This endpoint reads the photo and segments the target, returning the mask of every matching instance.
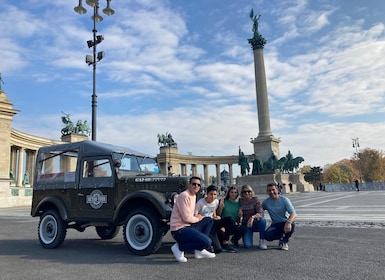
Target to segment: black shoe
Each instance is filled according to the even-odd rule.
[[[223,252],[229,252],[234,253],[238,252],[237,250],[228,244],[224,244],[226,245],[222,245],[222,248]]]
[[[206,249],[207,251],[211,253],[215,253],[215,251],[213,247],[214,246],[210,246],[210,247]]]
[[[238,240],[235,240],[234,236],[233,238],[232,236],[231,241],[233,245],[233,246],[238,248],[239,246]]]

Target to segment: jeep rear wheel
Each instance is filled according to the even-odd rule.
[[[49,210],[44,212],[40,218],[38,229],[38,234],[40,243],[44,248],[51,249],[59,247],[63,242],[65,238],[66,234],[66,224],[65,224],[56,210]]]
[[[133,254],[145,256],[155,252],[159,247],[162,241],[163,229],[159,215],[154,214],[154,212],[150,212],[147,208],[140,208],[136,209],[129,213],[125,222],[123,232],[124,240],[126,245]]]
[[[114,238],[118,234],[120,227],[115,226],[105,227],[98,227],[97,225],[96,230],[96,232],[101,239],[105,240]]]

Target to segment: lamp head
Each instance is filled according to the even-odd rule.
[[[74,11],[79,14],[82,15],[80,14],[84,14],[88,11],[82,6],[82,0],[79,0],[79,2],[78,6],[74,7]]]
[[[91,19],[96,21],[97,22],[101,22],[103,19],[103,17],[98,14],[98,8],[100,7],[96,6],[96,10],[94,14],[91,18]]]
[[[86,0],[86,2],[90,7],[94,7],[98,5],[98,0]]]
[[[112,0],[107,0],[107,7],[103,9],[103,13],[107,15],[108,16],[110,16],[114,14],[115,12],[114,10],[110,8],[110,1]]]

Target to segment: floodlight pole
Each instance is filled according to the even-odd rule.
[[[91,18],[93,21],[93,41],[87,41],[88,47],[93,47],[93,53],[92,60],[90,56],[86,55],[86,63],[89,65],[93,64],[93,88],[91,105],[92,111],[92,128],[91,137],[92,141],[96,141],[97,113],[97,106],[96,83],[96,66],[97,62],[101,60],[104,56],[104,51],[97,54],[96,50],[96,46],[104,39],[102,35],[97,36],[96,23],[101,21],[104,19],[98,14],[99,4],[99,0],[86,0],[86,3],[91,7],[93,7],[93,15]],[[113,9],[110,8],[110,4],[111,0],[106,0],[107,4],[106,8],[103,9],[103,13],[104,13],[108,16],[112,15],[115,13]],[[82,6],[82,0],[79,0],[79,4],[73,9],[79,14],[84,14],[88,11]]]
[[[96,47],[97,43],[96,36],[97,31],[96,28],[96,17],[98,5],[95,5],[93,8],[94,13],[93,16],[93,64],[93,89],[91,106],[92,110],[92,114],[91,127],[92,125],[91,132],[91,139],[92,141],[96,141],[96,134],[97,128],[96,130],[97,118],[97,105],[96,84],[96,63],[97,65],[96,57]]]

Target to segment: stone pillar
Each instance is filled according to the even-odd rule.
[[[11,147],[10,149],[11,125],[13,116],[19,112],[18,110],[14,110],[11,101],[7,97],[5,91],[0,89],[0,193],[9,191],[10,179],[10,167]],[[12,171],[15,172],[15,170]]]
[[[259,32],[255,30],[254,37],[248,40],[249,44],[252,46],[254,57],[255,82],[256,86],[256,98],[258,115],[259,133],[257,137],[251,140],[251,142],[254,146],[254,154],[261,159],[265,161],[274,153],[277,158],[279,158],[279,146],[280,140],[273,136],[270,125],[270,120],[268,98],[265,69],[263,49],[266,41]]]
[[[229,184],[232,185],[234,184],[233,179],[234,181],[233,174],[233,168],[232,164],[228,164],[229,170],[229,178],[230,176],[229,180],[230,180]]]
[[[187,176],[187,165],[185,164],[181,164],[181,175],[183,176]]]
[[[215,167],[216,165],[216,172],[217,186],[219,186],[221,181],[220,172],[220,164],[216,164]]]
[[[208,168],[207,164],[204,164],[203,167],[204,174],[204,178],[203,178],[206,184],[209,180]]]
[[[191,168],[192,176],[198,176],[197,171],[197,165],[195,164],[191,164]]]
[[[23,165],[24,167],[24,152],[25,152],[24,148],[20,148],[18,151],[17,169],[16,181],[16,185],[17,187],[21,187],[22,186],[22,182],[24,174]]]

